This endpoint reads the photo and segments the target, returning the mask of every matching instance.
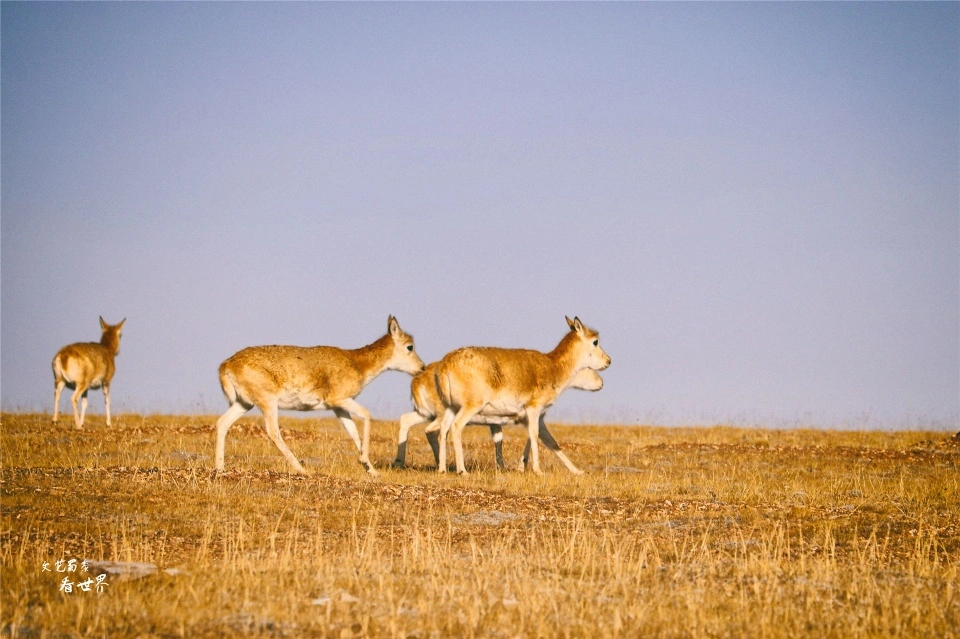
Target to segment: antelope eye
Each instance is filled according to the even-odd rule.
[[[598,346],[598,339],[595,339],[593,342],[593,346]]]
[[[407,345],[407,350],[408,352],[412,352],[414,347],[412,346],[414,345],[411,344]]]

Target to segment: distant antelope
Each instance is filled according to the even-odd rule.
[[[59,423],[59,399],[64,386],[75,389],[71,400],[75,421],[75,428],[82,430],[87,406],[87,393],[89,389],[102,388],[104,394],[106,425],[111,425],[109,387],[115,371],[115,358],[119,353],[122,327],[126,319],[115,325],[109,325],[100,317],[102,336],[99,343],[76,343],[61,348],[53,359],[52,366],[55,382],[54,410],[53,423]],[[78,412],[78,399],[81,406]]]
[[[534,473],[543,474],[539,463],[538,430],[543,427],[544,413],[582,369],[603,370],[611,364],[610,358],[599,345],[599,334],[583,325],[578,318],[566,319],[570,330],[550,354],[533,350],[481,347],[461,348],[446,355],[437,366],[436,375],[437,388],[445,409],[440,431],[439,472],[446,472],[446,440],[448,432],[452,433],[457,471],[461,474],[465,473],[462,443],[462,429],[481,409],[490,414],[509,415],[523,414],[527,423],[531,465]]]
[[[360,462],[371,475],[378,474],[369,459],[370,413],[353,399],[376,377],[385,370],[396,370],[414,374],[423,370],[424,364],[414,350],[413,337],[403,332],[393,315],[388,317],[388,333],[371,344],[351,351],[329,346],[302,347],[292,346],[256,346],[241,350],[222,363],[219,370],[221,386],[231,406],[218,420],[215,465],[218,471],[224,469],[225,438],[232,424],[255,405],[261,410],[268,435],[297,473],[305,473],[304,469],[283,441],[278,424],[278,409],[309,411],[331,408],[360,451]],[[358,433],[354,418],[363,419],[362,443]]]
[[[427,366],[424,371],[414,376],[411,383],[411,399],[415,410],[401,416],[399,421],[398,448],[394,466],[402,469],[405,465],[406,446],[409,430],[414,426],[427,422],[431,422],[425,429],[425,434],[433,452],[435,461],[439,464],[439,430],[444,411],[444,407],[437,390],[435,375],[438,361]],[[501,415],[495,412],[491,415],[489,407],[485,407],[469,420],[468,425],[488,425],[495,445],[495,458],[498,469],[505,469],[502,451],[502,426],[514,423],[525,424],[523,414]],[[570,381],[569,387],[592,391],[601,390],[604,381],[594,369],[582,369]],[[549,449],[553,451],[569,470],[575,474],[583,474],[560,449],[557,443],[544,424],[540,424],[539,437]],[[523,453],[521,464],[525,463],[528,457],[530,445],[528,441]]]

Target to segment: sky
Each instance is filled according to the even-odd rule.
[[[111,323],[127,318],[111,394],[113,412],[221,414],[228,406],[219,388],[217,366],[238,349],[259,344],[362,346],[381,337],[394,314],[427,363],[465,344],[551,350],[567,331],[566,315],[595,328],[612,360],[600,392],[569,391],[548,414],[556,421],[635,424],[951,430],[960,423],[960,4],[937,3],[1,3],[0,13],[0,403],[5,411],[53,411],[52,356],[66,343],[99,340],[98,315]],[[358,398],[380,420],[410,411],[408,375],[389,371],[373,381]],[[103,414],[102,394],[90,392],[90,412]]]

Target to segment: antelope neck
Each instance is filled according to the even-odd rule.
[[[578,337],[573,331],[567,333],[554,350],[549,353],[549,357],[554,363],[556,375],[565,380],[570,379],[579,371],[576,367],[577,360],[576,349]]]
[[[387,334],[370,344],[352,351],[355,355],[356,361],[362,370],[366,383],[371,380],[384,370],[392,355],[394,346],[392,336]]]

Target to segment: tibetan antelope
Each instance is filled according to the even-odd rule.
[[[307,411],[329,409],[334,412],[360,452],[360,462],[371,475],[378,475],[369,458],[370,413],[354,399],[372,380],[385,370],[399,370],[413,375],[423,370],[424,364],[414,350],[413,337],[403,332],[393,315],[388,317],[388,333],[371,344],[351,351],[329,346],[302,347],[292,346],[256,346],[241,350],[222,363],[219,369],[220,383],[231,406],[217,421],[215,467],[219,472],[224,469],[225,438],[234,421],[256,405],[263,414],[267,434],[297,473],[305,473],[304,469],[283,441],[278,423],[278,409]],[[362,442],[357,430],[356,418],[363,420]]]
[[[59,423],[59,403],[62,390],[65,386],[75,389],[71,400],[75,421],[75,428],[82,430],[87,406],[87,393],[89,389],[102,388],[104,396],[106,421],[107,426],[111,425],[109,387],[115,371],[115,358],[119,353],[122,328],[125,319],[115,325],[109,325],[100,317],[102,335],[99,343],[76,343],[61,348],[53,359],[52,364],[55,386],[53,424]],[[78,399],[81,406],[78,412]]]
[[[401,416],[399,422],[398,447],[397,456],[394,462],[395,467],[404,468],[408,433],[411,428],[420,424],[430,422],[424,431],[433,452],[435,461],[439,464],[439,428],[445,410],[436,388],[435,373],[438,362],[427,365],[424,371],[414,376],[411,383],[411,400],[415,410]],[[467,425],[488,425],[495,445],[495,456],[497,467],[503,471],[504,465],[502,450],[502,426],[514,423],[524,424],[524,414],[507,415],[491,414],[489,408],[484,406],[470,421]],[[584,369],[575,374],[568,387],[592,391],[601,390],[604,381],[594,369]],[[562,451],[545,425],[541,423],[538,436],[548,448],[553,451],[569,470],[575,474],[582,474]],[[528,441],[523,453],[521,466],[527,461],[530,446]]]
[[[465,347],[447,354],[439,363],[436,372],[437,388],[445,409],[440,431],[438,472],[446,473],[446,439],[449,431],[453,440],[457,472],[465,475],[462,441],[462,430],[476,414],[486,407],[487,412],[504,415],[523,414],[527,424],[531,467],[536,474],[543,474],[539,464],[538,431],[543,425],[544,412],[552,405],[578,372],[583,369],[604,370],[612,361],[599,345],[599,334],[581,323],[578,318],[566,319],[570,330],[549,354],[533,350],[483,347]]]

